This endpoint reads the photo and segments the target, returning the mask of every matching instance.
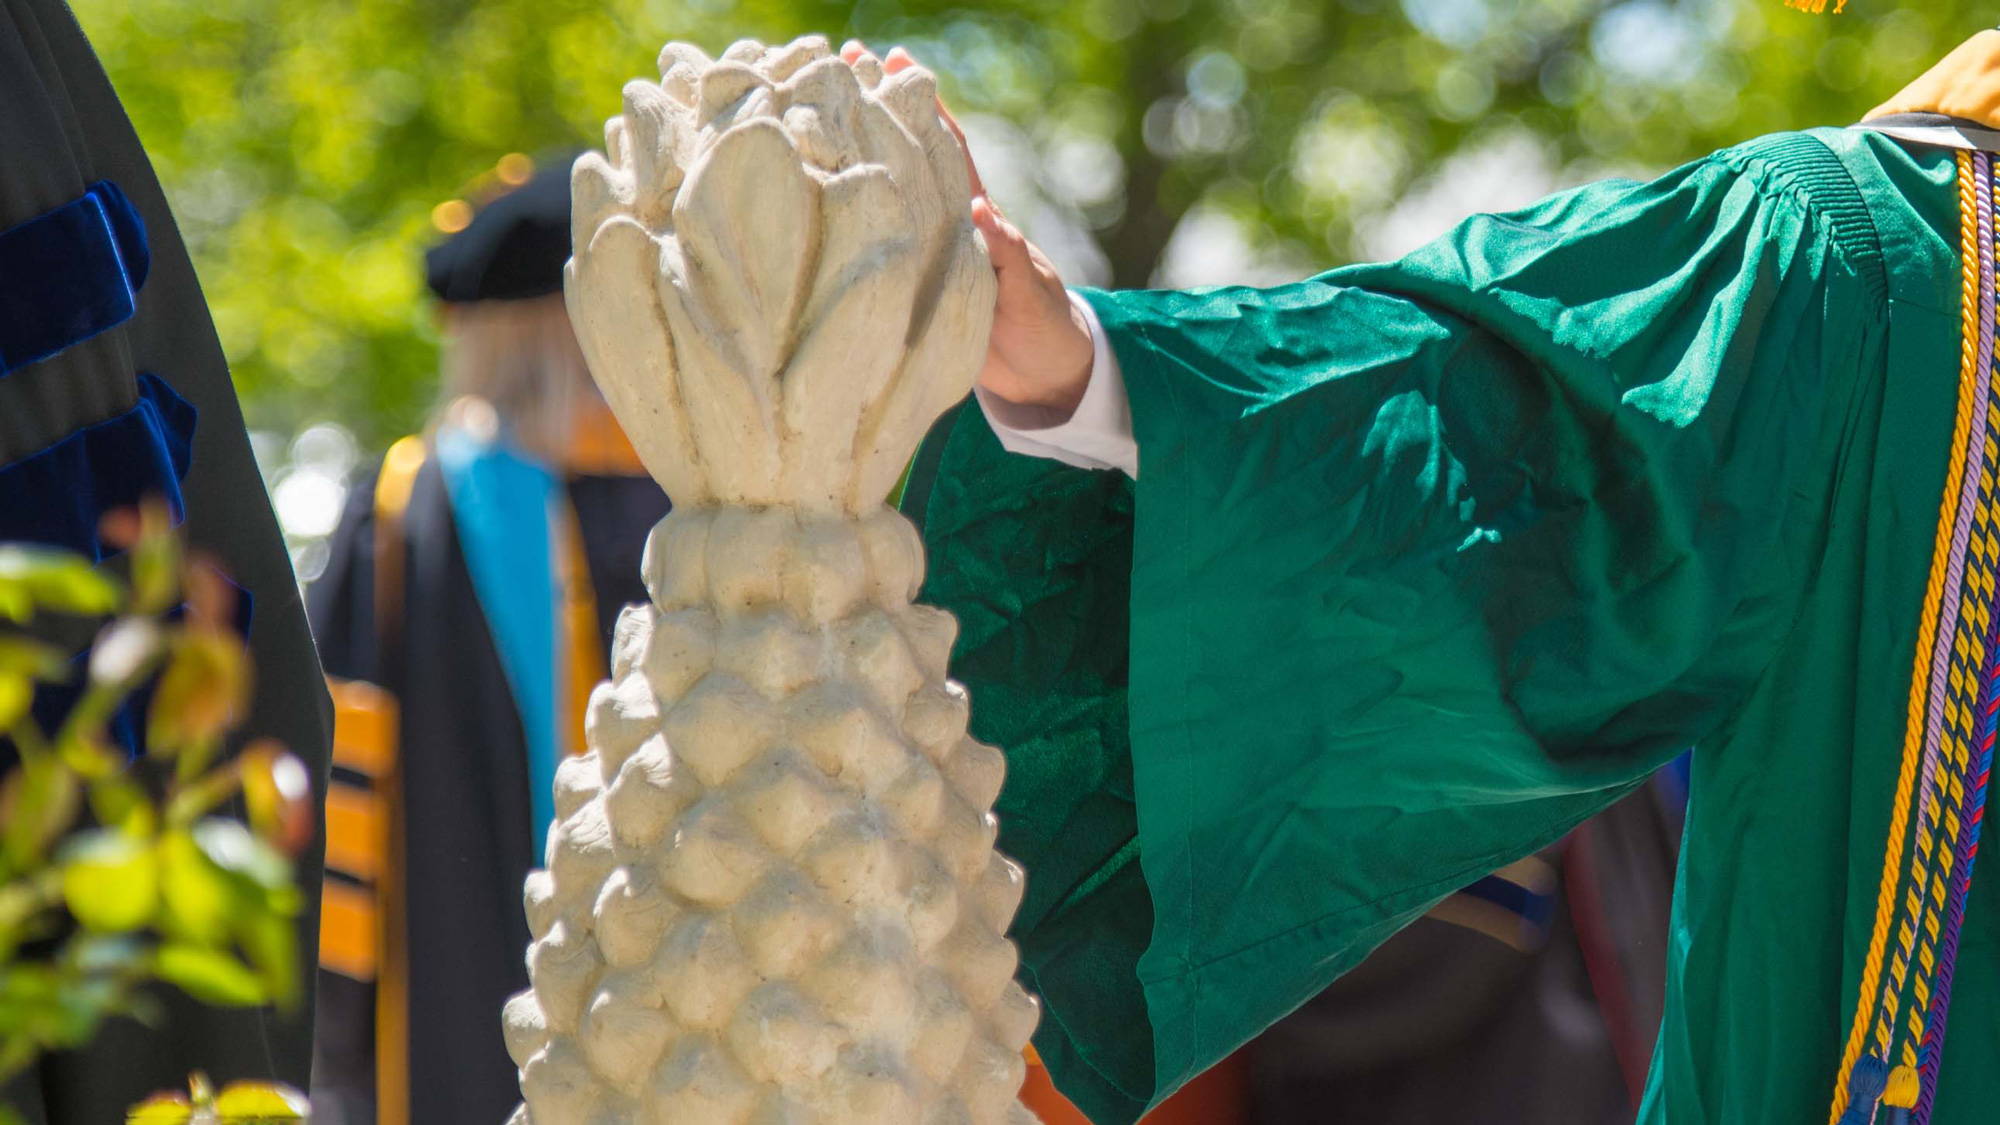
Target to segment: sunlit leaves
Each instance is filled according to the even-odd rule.
[[[288,907],[296,901],[296,893],[291,881],[290,865],[283,855],[252,834],[239,821],[212,817],[198,822],[187,832],[200,852],[218,870],[228,874],[244,894],[243,905],[253,908],[276,905]]]
[[[118,1014],[146,1017],[146,1006],[128,990],[145,952],[136,943],[116,936],[84,935],[70,940],[47,961],[0,962],[0,1073],[10,1073],[45,1048],[72,1048],[87,1042],[99,1021]]]
[[[289,920],[298,908],[297,890],[291,885],[289,864],[281,853],[233,821],[210,817],[185,830],[169,832],[160,843],[163,901],[159,930],[190,948],[206,949],[228,959],[239,970],[218,978],[224,981],[254,980],[259,1000],[288,1005],[297,998],[296,948]],[[239,946],[250,964],[245,964],[230,950]]]
[[[196,999],[219,1006],[253,1006],[266,1001],[266,991],[255,973],[232,955],[219,950],[193,944],[169,944],[159,949],[154,958],[154,971],[160,979],[178,987]]]
[[[261,740],[245,750],[238,760],[244,795],[252,827],[262,839],[289,854],[296,854],[310,840],[314,825],[314,796],[309,776],[301,760],[270,740]]]
[[[51,842],[72,823],[80,803],[81,786],[76,774],[56,759],[42,756],[25,759],[17,770],[0,783],[0,859],[9,873],[21,872],[38,865]]]
[[[15,544],[0,545],[0,617],[16,622],[28,621],[37,610],[83,616],[108,613],[118,606],[119,594],[116,585],[96,572],[87,560],[68,553]]]
[[[278,1084],[262,1083],[233,1083],[218,1094],[216,1105],[218,1116],[223,1123],[254,1125],[303,1120],[306,1110],[305,1098],[295,1090]]]
[[[154,693],[146,724],[148,751],[161,756],[181,755],[180,776],[191,777],[205,767],[207,754],[223,731],[234,723],[249,696],[250,670],[242,644],[237,638],[201,628],[181,631]]]
[[[152,836],[157,822],[157,815],[150,796],[138,782],[128,775],[122,773],[97,780],[88,787],[88,797],[92,814],[99,825],[139,836]]]
[[[0,636],[0,676],[13,676],[45,682],[58,682],[68,677],[68,659],[59,648],[31,637],[20,635]],[[12,722],[3,722],[0,727],[10,726]]]
[[[231,911],[238,907],[238,885],[206,855],[189,832],[172,832],[159,842],[162,901],[162,911],[158,924],[163,934],[185,941],[215,946],[227,940],[231,922]]]
[[[45,1051],[80,1046],[112,1014],[152,1019],[159,1006],[140,985],[157,980],[212,1004],[295,1006],[300,996],[299,946],[294,921],[302,905],[288,856],[313,835],[312,784],[302,764],[274,742],[262,739],[237,758],[216,761],[249,701],[249,663],[242,639],[232,630],[236,589],[211,568],[191,566],[162,505],[111,513],[98,528],[105,543],[121,551],[130,586],[74,556],[0,544],[0,584],[8,618],[39,625],[42,615],[95,618],[124,609],[95,632],[84,658],[27,632],[0,632],[0,728],[19,760],[0,782],[0,1083]],[[202,1081],[186,1100],[157,1099],[143,1107],[138,1120],[300,1121],[303,1103],[292,1090],[241,1087],[215,1095]],[[136,692],[151,689],[144,722],[150,753],[134,760],[111,725]],[[59,729],[44,732],[31,705],[49,683],[70,692]],[[258,830],[213,813],[242,794]],[[55,635],[88,635],[69,627]]]
[[[34,685],[27,676],[12,672],[0,671],[0,731],[11,729],[28,711],[33,699]]]
[[[78,923],[90,930],[107,933],[119,933],[138,929],[152,921],[157,909],[159,886],[159,860],[150,842],[118,831],[99,829],[76,836],[64,846],[60,861],[64,903]]]
[[[125,1125],[282,1125],[305,1121],[308,1109],[305,1097],[296,1090],[279,1083],[253,1082],[232,1082],[217,1093],[205,1075],[198,1073],[190,1079],[190,1093],[171,1092],[154,1095],[129,1110]]]
[[[126,1119],[127,1125],[190,1125],[193,1118],[193,1104],[186,1094],[175,1092],[154,1094],[129,1110]]]

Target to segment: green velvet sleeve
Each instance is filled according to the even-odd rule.
[[[929,593],[967,623],[958,656],[980,733],[1010,752],[1002,843],[1028,866],[1030,895],[1015,934],[1048,1013],[1036,1040],[1062,1088],[1102,1125],[1120,1125],[1280,1017],[1447,893],[1552,840],[1729,720],[1794,621],[1825,527],[1824,484],[1879,300],[1880,272],[1854,215],[1816,202],[1855,194],[1824,144],[1798,135],[1733,149],[1647,184],[1598,183],[1513,214],[1477,217],[1398,263],[1350,268],[1281,288],[1089,293],[1123,368],[1140,450],[1138,482],[1004,454],[970,408],[951,430],[923,499],[934,569]]]

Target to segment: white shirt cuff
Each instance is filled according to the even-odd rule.
[[[1067,417],[1052,408],[1014,403],[975,387],[975,393],[989,423],[1004,448],[1014,453],[1045,458],[1088,469],[1117,469],[1136,479],[1138,468],[1138,450],[1121,370],[1094,309],[1084,298],[1071,291],[1070,300],[1081,313],[1092,335],[1094,352],[1090,376],[1080,403]]]

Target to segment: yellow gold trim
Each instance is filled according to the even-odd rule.
[[[369,891],[328,879],[323,885],[319,940],[319,964],[323,968],[361,982],[373,981],[377,972],[377,937],[378,921],[375,900]]]
[[[397,730],[397,705],[394,696],[377,685],[363,681],[345,680],[329,676],[326,681],[335,707],[333,746],[333,763],[373,779],[388,773],[394,767]]]
[[[376,914],[379,949],[376,1000],[377,1125],[409,1125],[408,959],[404,875],[404,811],[400,768],[391,768],[376,781],[386,830],[377,893],[381,907]],[[402,438],[387,451],[376,489],[374,526],[376,625],[381,650],[385,655],[399,653],[404,605],[404,556],[403,519],[427,451],[420,437]]]
[[[592,401],[579,403],[568,449],[564,451],[563,466],[567,472],[578,475],[621,476],[645,476],[646,472],[631,442],[609,409],[600,403]]]
[[[1470,895],[1456,894],[1440,902],[1427,913],[1426,917],[1477,932],[1498,941],[1519,952],[1531,952],[1536,948],[1535,933],[1520,915],[1499,905]]]
[[[577,518],[569,504],[559,504],[554,531],[557,540],[556,559],[560,601],[556,607],[560,657],[565,656],[559,689],[562,697],[558,712],[569,719],[558,735],[563,753],[578,754],[584,752],[584,725],[589,698],[596,685],[606,677],[596,602]]]
[[[326,867],[365,882],[371,882],[379,876],[382,860],[382,849],[386,842],[386,830],[381,803],[377,795],[364,789],[334,782],[326,795]]]

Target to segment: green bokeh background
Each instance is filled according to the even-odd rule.
[[[1086,280],[1131,286],[1157,280],[1175,230],[1190,213],[1224,218],[1264,271],[1303,273],[1365,255],[1411,199],[1493,171],[1460,158],[1501,136],[1522,145],[1561,183],[1608,172],[1650,173],[1755,133],[1852,120],[1994,15],[1963,0],[1919,4],[1850,0],[1844,13],[1807,14],[1772,0],[1014,0],[963,6],[899,0],[592,0],[71,0],[156,163],[192,251],[252,426],[284,437],[328,419],[352,430],[365,456],[420,423],[435,394],[436,329],[419,274],[437,203],[473,191],[502,155],[595,145],[627,79],[654,76],[658,47],[676,37],[717,52],[740,35],[779,41],[807,31],[909,46],[941,75],[946,97],[993,136],[999,201],[1038,235],[1051,226]],[[1431,209],[1478,206],[1488,184],[1460,183]],[[1163,279],[1210,280],[1200,252]]]

